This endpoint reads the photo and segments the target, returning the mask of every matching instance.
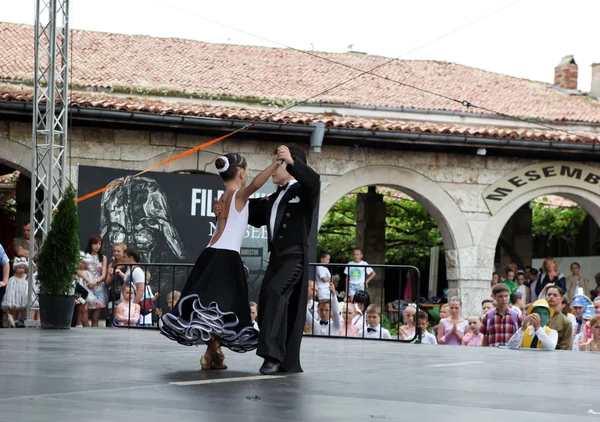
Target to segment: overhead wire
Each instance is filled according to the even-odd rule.
[[[271,118],[300,105],[307,103],[311,100],[336,89],[365,75],[371,75],[396,84],[450,101],[457,103],[467,108],[477,109],[509,119],[537,126],[541,128],[563,133],[593,142],[593,139],[585,135],[564,129],[558,128],[538,121],[520,117],[475,104],[470,101],[457,99],[443,94],[375,73],[373,72],[400,59],[405,56],[428,46],[447,37],[479,22],[522,1],[516,0],[490,12],[453,30],[446,33],[401,55],[390,59],[367,70],[323,56],[310,51],[299,49],[241,29],[214,20],[157,0],[152,1],[162,6],[235,31],[291,50],[360,72],[360,73],[307,98],[294,102],[266,117]]]

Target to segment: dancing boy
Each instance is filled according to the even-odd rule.
[[[302,372],[299,356],[306,314],[308,275],[308,237],[310,233],[313,215],[320,194],[320,177],[307,165],[305,154],[282,145],[276,151],[277,159],[285,162],[273,173],[272,181],[280,187],[267,200],[251,198],[249,206],[249,224],[256,227],[267,226],[270,257],[259,296],[259,309],[260,333],[257,354],[265,360],[259,372],[266,375],[274,374],[279,371],[292,372]]]

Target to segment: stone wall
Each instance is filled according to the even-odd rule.
[[[515,203],[496,215],[491,215],[483,199],[482,192],[490,185],[515,170],[534,163],[534,160],[458,154],[411,152],[336,146],[329,146],[326,139],[321,153],[314,153],[306,147],[309,163],[322,177],[322,192],[319,222],[323,220],[328,208],[342,196],[354,189],[367,185],[382,185],[402,190],[423,204],[436,221],[444,237],[449,294],[462,297],[465,315],[479,312],[481,300],[489,295],[489,283],[494,266],[494,252],[500,232],[512,214],[531,198],[519,198],[520,203]],[[124,130],[83,127],[73,127],[70,132],[69,163],[69,179],[77,186],[77,165],[113,167],[142,170],[208,140],[213,136],[137,130]],[[225,151],[243,153],[249,161],[251,174],[255,174],[270,164],[270,156],[277,143],[251,140],[235,136],[163,167],[162,171],[198,171],[215,172],[212,161]],[[31,125],[19,122],[0,122],[0,158],[26,171],[31,168]],[[566,188],[557,190],[580,200],[596,219],[600,221],[600,201],[596,195]],[[536,194],[548,194],[554,192],[544,191]]]

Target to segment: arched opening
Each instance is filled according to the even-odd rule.
[[[319,209],[319,219],[320,247],[332,248],[324,240],[327,231],[332,231],[332,223],[336,218],[331,213],[341,213],[347,216],[338,218],[338,227],[343,229],[337,240],[330,240],[334,253],[341,256],[332,256],[332,261],[336,259],[349,262],[352,249],[356,246],[364,249],[365,257],[370,264],[383,264],[387,263],[416,265],[421,271],[420,296],[427,299],[431,296],[441,296],[444,287],[448,286],[451,293],[458,286],[461,250],[467,250],[472,247],[471,232],[464,216],[450,195],[437,184],[429,179],[409,169],[391,166],[370,166],[357,169],[324,183]],[[395,298],[404,299],[408,284],[408,274],[386,274],[386,278],[394,281],[388,284],[381,280],[379,285],[371,283],[372,302],[385,305]],[[430,272],[430,250],[437,245],[442,255],[435,257],[441,268],[434,264]],[[429,276],[431,272],[438,285],[430,294]],[[407,250],[419,235],[426,237],[417,247]],[[344,240],[348,231],[355,230],[356,237]],[[409,296],[412,301],[417,299],[413,285]],[[352,222],[352,206],[354,206],[354,222]],[[394,224],[400,229],[390,230]],[[382,283],[384,294],[380,295]],[[390,208],[394,211],[386,212]]]
[[[576,261],[580,267],[580,274],[589,281],[584,289],[587,296],[597,286],[593,276],[600,272],[600,231],[599,227],[600,217],[600,197],[593,192],[572,186],[555,186],[534,189],[516,198],[499,210],[488,222],[483,242],[495,242],[495,250],[494,269],[502,279],[507,277],[507,271],[512,263],[519,270],[525,270],[528,265],[537,270],[542,269],[544,257],[550,256],[557,260],[559,271],[568,279],[571,275],[571,264]],[[525,298],[525,302],[535,299],[535,294]],[[573,296],[575,290],[571,288],[569,296]],[[526,286],[529,279],[526,274]]]
[[[354,190],[342,196],[329,210],[318,232],[318,251],[328,251],[333,263],[345,264],[353,260],[353,248],[357,247],[361,249],[367,261],[372,264],[409,265],[417,267],[421,275],[421,281],[418,291],[416,284],[416,279],[406,273],[391,269],[380,275],[384,281],[385,303],[400,299],[411,302],[418,299],[417,292],[420,297],[441,296],[443,291],[447,287],[443,239],[436,222],[421,204],[395,187],[381,186],[366,186]],[[431,271],[440,280],[430,293],[428,284]],[[345,275],[341,266],[337,272],[340,276],[342,283],[337,289],[345,291],[344,283]],[[440,265],[434,269],[430,268],[430,254],[434,254],[434,262]]]

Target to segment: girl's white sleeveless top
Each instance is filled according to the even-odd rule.
[[[237,191],[232,194],[232,197],[229,212],[225,227],[219,239],[211,246],[209,241],[209,247],[219,249],[223,249],[235,251],[239,253],[244,238],[246,233],[248,222],[248,203],[247,201],[242,211],[238,212],[235,206]],[[213,237],[217,234],[216,230]]]

